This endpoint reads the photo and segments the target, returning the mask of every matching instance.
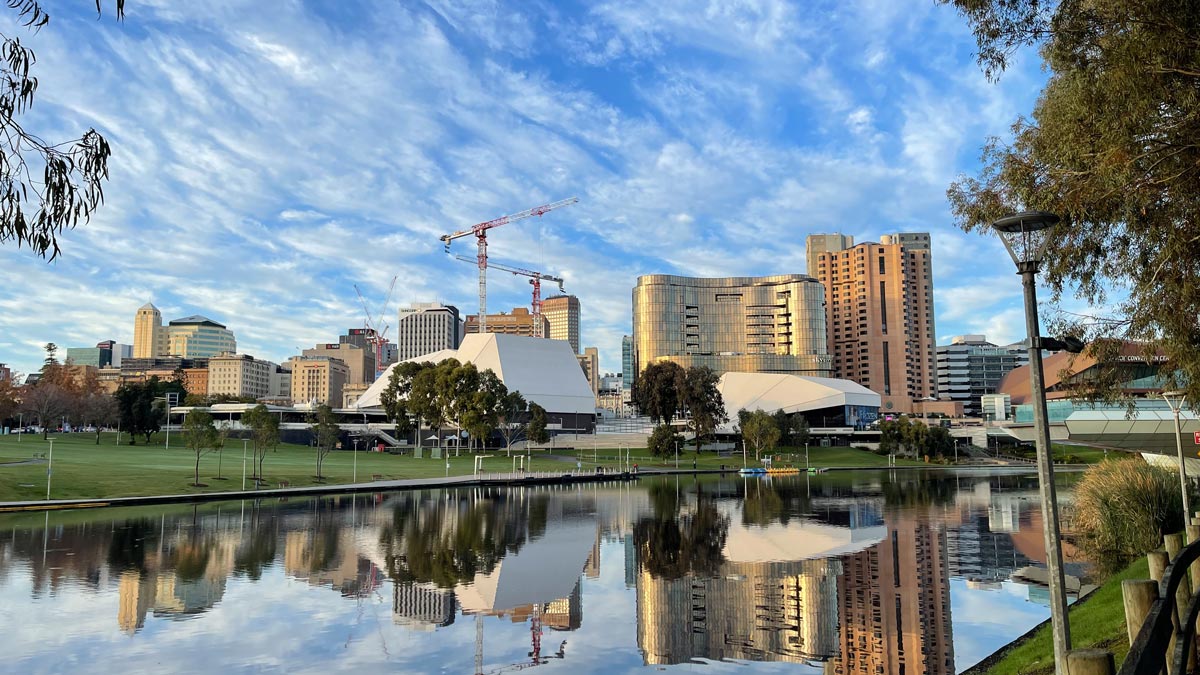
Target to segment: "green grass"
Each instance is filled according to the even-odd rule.
[[[887,457],[848,447],[810,447],[808,453],[810,466],[818,468],[879,468],[888,466]],[[718,469],[722,466],[740,468],[743,462],[741,453],[720,457],[710,452],[701,453],[698,458],[692,448],[684,449],[681,445],[678,464],[680,469],[692,469],[694,460],[696,469]],[[591,465],[593,455],[598,458],[597,464],[604,466],[618,466],[617,454],[625,452],[612,448],[598,448],[594,455],[592,449],[585,446],[570,450],[554,449],[555,454],[580,457],[582,461]],[[642,468],[676,468],[675,455],[665,458],[653,458],[644,447],[629,449],[630,461]],[[798,448],[784,447],[763,454],[776,456],[776,466],[789,464],[800,467],[805,467],[805,452],[803,447]],[[897,466],[928,466],[923,462],[897,458]],[[750,453],[747,457],[747,466],[761,466]]]
[[[151,445],[116,445],[114,434],[102,434],[101,445],[96,445],[92,434],[55,435],[51,498],[99,498],[169,494],[193,494],[241,489],[242,442],[232,441],[220,460],[223,480],[216,479],[219,457],[216,452],[201,456],[200,477],[207,487],[192,487],[195,453],[179,445],[179,439],[173,435],[171,449],[164,448],[162,434],[155,435]],[[315,453],[310,447],[282,444],[277,451],[269,452],[263,467],[267,487],[276,487],[279,481],[287,481],[293,486],[352,483],[354,452],[334,451],[324,459],[324,482],[315,481]],[[36,454],[49,454],[49,444],[38,435],[24,435],[19,442],[15,435],[0,436],[0,501],[45,499],[47,465],[43,463],[12,466],[11,462],[31,459]],[[373,473],[391,479],[443,477],[447,472],[444,460],[359,452],[357,462],[357,477],[360,482],[371,481]],[[473,472],[473,457],[465,453],[460,457],[450,457],[449,475],[465,475]],[[567,463],[535,456],[529,469],[535,472],[573,468]],[[484,461],[484,470],[494,472],[511,469],[511,462],[501,455]]]
[[[1073,649],[1100,648],[1113,651],[1118,669],[1128,651],[1128,640],[1124,617],[1121,581],[1128,579],[1149,579],[1148,565],[1145,556],[1141,556],[1122,571],[1106,580],[1104,584],[1082,601],[1072,606],[1069,611],[1072,645]],[[1039,628],[1029,639],[1010,650],[998,661],[985,671],[986,675],[1028,675],[1053,673],[1054,665],[1051,626],[1047,623]]]
[[[1052,443],[1052,451],[1055,457],[1057,457],[1068,454],[1075,456],[1079,463],[1090,464],[1099,463],[1107,457],[1123,457],[1128,454],[1121,451],[1113,451],[1111,450],[1106,453],[1103,449],[1087,446],[1083,446],[1070,444]]]

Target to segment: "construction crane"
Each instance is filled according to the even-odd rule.
[[[375,357],[375,378],[380,377],[384,369],[384,348],[387,343],[386,335],[390,327],[384,317],[398,278],[394,276],[391,282],[383,304],[379,311],[376,315],[372,315],[365,298],[358,286],[354,285],[358,297],[365,313],[364,327],[366,331],[366,341],[372,346]]]
[[[477,240],[478,250],[476,260],[479,271],[479,333],[486,333],[486,289],[487,249],[487,231],[498,226],[535,216],[540,216],[550,211],[579,202],[577,197],[566,199],[539,206],[513,214],[502,216],[496,219],[476,224],[470,228],[441,236],[446,252],[449,252],[452,241],[473,234]]]
[[[555,276],[530,270],[503,265],[488,260],[485,267],[508,272],[514,275],[530,277],[529,282],[532,286],[532,300],[531,304],[533,317],[535,337],[543,337],[543,325],[541,319],[541,284],[543,280],[557,283],[560,291],[565,292],[563,279]],[[476,262],[471,257],[456,255],[456,259],[466,262]],[[483,325],[481,321],[479,332],[483,333]]]

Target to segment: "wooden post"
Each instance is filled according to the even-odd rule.
[[[1122,585],[1122,594],[1129,642],[1131,646],[1136,638],[1151,609],[1152,604],[1158,599],[1158,583],[1153,580],[1123,580]]]
[[[1164,550],[1160,549],[1147,553],[1149,572],[1152,580],[1155,584],[1162,582],[1165,576],[1165,570],[1169,562],[1168,553]],[[1171,612],[1172,624],[1175,628],[1169,642],[1167,654],[1173,654],[1176,642],[1175,633],[1180,625],[1178,616],[1178,612]],[[1158,590],[1156,587],[1155,597],[1158,598]],[[1170,663],[1169,657],[1166,662]]]
[[[1115,671],[1114,659],[1111,652],[1099,649],[1080,649],[1069,651],[1067,661],[1067,675],[1114,675]]]

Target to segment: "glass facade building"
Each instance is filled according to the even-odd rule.
[[[169,353],[173,356],[192,359],[213,357],[225,353],[236,353],[237,349],[235,336],[226,326],[203,316],[195,315],[170,321],[167,330],[169,341]]]
[[[821,284],[809,276],[793,274],[759,277],[696,278],[668,275],[647,275],[639,277],[633,292],[633,344],[636,372],[657,361],[673,361],[684,367],[707,366],[719,375],[728,372],[765,372],[828,377],[832,364],[827,352],[824,294]]]
[[[625,334],[622,338],[622,385],[624,389],[631,389],[636,375],[635,370],[636,362],[633,337]]]
[[[977,417],[983,415],[982,396],[995,393],[1005,375],[1017,368],[1028,364],[1028,349],[1021,343],[1005,346],[998,346],[987,341],[983,335],[954,336],[951,344],[937,347],[938,392],[941,397],[962,402],[965,417]]]

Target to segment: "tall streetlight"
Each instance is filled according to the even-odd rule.
[[[48,439],[49,445],[49,451],[47,469],[47,487],[46,500],[50,500],[51,490],[52,465],[53,455],[53,443],[54,439]]]
[[[1183,522],[1187,525],[1191,520],[1191,512],[1188,493],[1187,477],[1182,444],[1180,420],[1180,412],[1186,400],[1186,393],[1181,391],[1162,392],[1162,397],[1166,400],[1173,413],[1174,421],[1174,427],[1179,465],[1179,474],[1181,486],[1183,510],[1184,517]]]
[[[243,439],[243,460],[242,483],[241,491],[245,491],[246,472],[246,468],[247,450],[248,439]]]
[[[1047,414],[1036,291],[1036,278],[1047,246],[1061,218],[1049,212],[1031,211],[1002,218],[992,224],[1013,260],[1022,279],[1029,348],[1031,400],[1033,406],[1038,473],[1049,579],[1050,603],[1056,675],[1066,675],[1067,656],[1071,643],[1063,569],[1059,522]]]

